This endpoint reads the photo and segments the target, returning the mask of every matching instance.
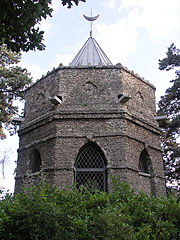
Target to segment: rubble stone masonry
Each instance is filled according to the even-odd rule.
[[[37,176],[42,172],[46,173],[47,181],[61,188],[68,186],[74,183],[74,168],[77,157],[81,148],[88,143],[96,144],[102,151],[105,157],[107,181],[106,191],[111,191],[111,184],[110,175],[117,175],[121,180],[129,182],[138,192],[140,190],[157,195],[165,194],[165,181],[163,168],[162,153],[160,143],[160,136],[161,132],[155,117],[156,113],[155,104],[155,87],[151,84],[132,72],[118,64],[119,65],[104,67],[65,67],[61,66],[46,75],[29,88],[26,93],[25,118],[21,125],[19,132],[20,141],[18,153],[18,160],[17,165],[15,191],[18,192],[26,183],[27,176]],[[141,171],[139,167],[140,155],[145,148],[151,161],[151,171],[147,173]],[[33,150],[37,150],[40,154],[42,162],[41,170],[37,172],[32,172],[32,168],[31,159]]]

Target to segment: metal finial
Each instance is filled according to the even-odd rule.
[[[96,16],[92,17],[92,8],[91,10],[91,17],[89,17],[83,14],[83,17],[87,20],[91,22],[90,29],[90,37],[92,37],[92,21],[93,21],[97,20],[100,15],[99,14]]]

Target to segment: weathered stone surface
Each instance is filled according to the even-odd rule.
[[[79,68],[63,67],[57,69],[41,79],[26,91],[26,104],[25,119],[19,131],[20,141],[18,161],[16,176],[16,186],[15,190],[19,191],[21,187],[26,184],[21,180],[26,178],[30,175],[36,175],[39,173],[32,173],[30,161],[30,156],[33,149],[37,149],[41,156],[42,163],[41,172],[47,173],[47,179],[50,183],[55,184],[61,188],[70,185],[74,183],[74,168],[80,149],[89,142],[96,143],[103,153],[105,158],[107,181],[107,190],[111,189],[110,175],[117,175],[121,180],[129,182],[137,191],[141,190],[155,194],[165,194],[165,183],[160,142],[160,136],[161,132],[154,117],[156,113],[155,106],[155,90],[154,86],[139,77],[125,68],[118,65],[119,66],[101,67],[83,67]],[[152,165],[152,172],[149,174],[140,172],[139,165],[140,154],[145,148],[148,152]]]

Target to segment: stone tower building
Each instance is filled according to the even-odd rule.
[[[15,191],[18,192],[24,184],[24,180],[29,176],[37,177],[41,172],[45,172],[47,181],[61,188],[72,185],[75,181],[78,186],[82,184],[88,186],[91,191],[95,186],[103,191],[109,191],[111,184],[110,175],[117,175],[121,180],[129,182],[137,191],[140,190],[156,195],[165,194],[165,181],[163,168],[162,153],[160,143],[160,136],[161,132],[155,117],[156,113],[155,104],[155,87],[151,84],[121,65],[122,64],[113,65],[92,36],[92,34],[85,44],[68,67],[62,65],[48,73],[29,88],[26,93],[25,117],[21,124],[19,131],[20,143],[19,144]]]

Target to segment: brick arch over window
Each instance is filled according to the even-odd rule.
[[[35,173],[40,171],[41,170],[42,162],[40,153],[37,149],[33,149],[30,155],[30,169],[32,173]]]
[[[78,188],[82,185],[88,188],[89,191],[94,192],[94,190],[106,191],[106,162],[105,157],[102,151],[98,146],[98,145],[93,143],[89,143],[84,146],[80,150],[75,163],[75,181],[77,185]]]
[[[143,150],[142,151],[140,155],[139,162],[139,169],[140,171],[145,173],[152,174],[152,166],[150,157],[147,150],[145,149]]]

